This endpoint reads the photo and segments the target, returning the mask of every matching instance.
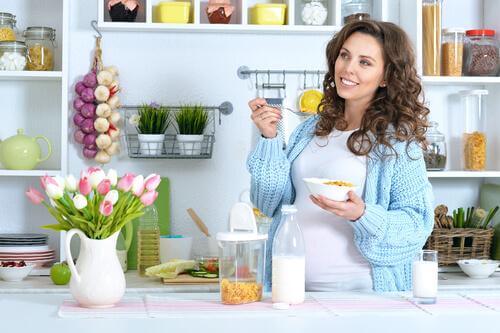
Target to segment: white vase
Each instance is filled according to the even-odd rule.
[[[80,306],[91,308],[106,308],[111,307],[120,301],[124,294],[126,284],[124,274],[117,256],[116,247],[116,243],[119,231],[105,239],[101,240],[89,239],[80,229],[72,229],[66,233],[65,248],[68,259],[68,265],[71,271],[70,290],[73,296]],[[78,257],[76,267],[73,263],[70,246],[71,238],[76,234],[81,238],[80,248],[80,252]]]
[[[201,144],[204,138],[204,135],[189,135],[177,134],[176,137],[179,146],[179,150],[181,155],[201,155]]]
[[[138,134],[138,138],[140,145],[140,155],[156,156],[161,155],[165,136],[164,134]]]

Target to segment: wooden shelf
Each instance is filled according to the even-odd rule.
[[[0,71],[0,80],[39,80],[60,81],[63,75],[61,71]]]
[[[437,76],[423,76],[422,79],[423,83],[427,85],[451,85],[449,84],[458,85],[465,85],[476,84],[480,85],[489,84],[500,84],[500,77],[477,77],[467,76],[459,77]]]
[[[265,25],[237,24],[178,24],[156,23],[144,23],[110,22],[99,22],[99,28],[104,31],[139,31],[162,32],[174,31],[177,32],[216,32],[239,33],[283,33],[287,32],[292,33],[304,34],[311,33],[320,33],[329,34],[338,31],[342,28],[338,26],[317,26],[295,25],[283,25],[279,26]]]
[[[428,178],[500,178],[500,171],[427,171]]]
[[[35,177],[48,175],[49,176],[54,176],[62,174],[61,170],[12,170],[0,169],[0,176],[8,176],[29,177]]]

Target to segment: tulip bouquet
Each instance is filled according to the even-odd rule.
[[[92,239],[104,239],[117,232],[129,222],[141,216],[144,212],[144,208],[154,203],[158,196],[157,188],[161,180],[160,175],[152,174],[145,178],[141,175],[135,175],[131,173],[127,173],[119,179],[115,170],[110,169],[107,174],[99,167],[91,167],[82,172],[79,181],[72,175],[68,175],[65,179],[59,176],[52,177],[48,176],[41,177],[41,185],[49,199],[48,204],[44,195],[30,186],[26,194],[33,204],[44,204],[52,216],[56,219],[59,223],[44,226],[44,228],[60,231],[67,231],[73,228],[79,229]]]

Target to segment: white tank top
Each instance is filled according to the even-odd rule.
[[[353,131],[341,131],[335,130],[327,137],[321,138],[315,136],[294,162],[292,166],[292,179],[296,192],[296,199],[294,205],[298,208],[297,219],[304,236],[306,252],[306,290],[313,291],[368,290],[372,290],[371,270],[368,262],[364,259],[355,245],[353,228],[350,221],[328,212],[315,205],[309,198],[310,194],[302,179],[309,177],[326,178],[347,181],[358,185],[357,193],[360,197],[363,193],[366,176],[366,156],[356,156],[346,147],[347,140]]]

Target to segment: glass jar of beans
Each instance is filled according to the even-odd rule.
[[[464,71],[466,76],[494,76],[498,75],[500,66],[499,43],[495,35],[495,30],[483,29],[477,29],[473,30],[466,30],[466,37],[467,35],[464,51]]]

